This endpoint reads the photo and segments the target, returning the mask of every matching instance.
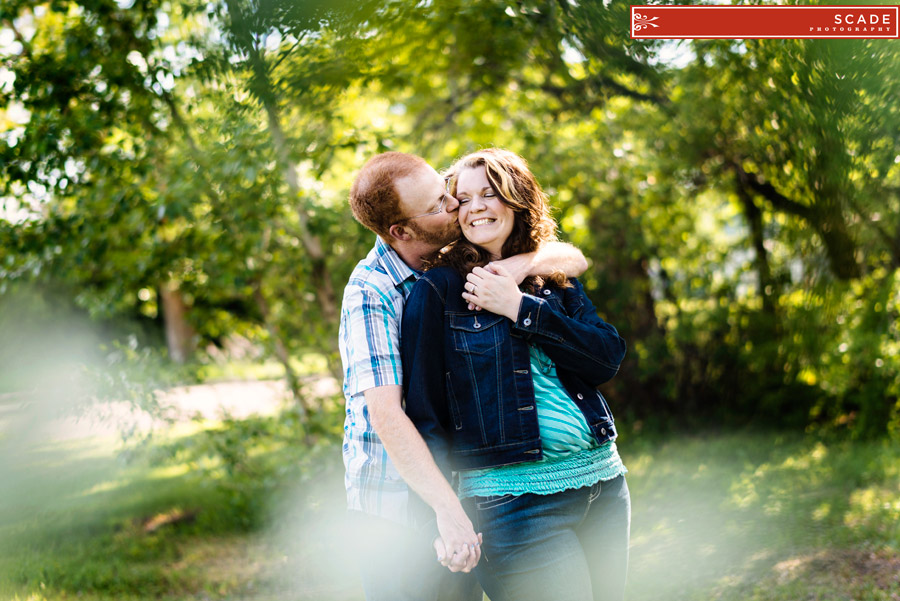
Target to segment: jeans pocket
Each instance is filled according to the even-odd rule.
[[[517,495],[509,494],[505,494],[503,495],[493,495],[485,497],[476,497],[476,510],[483,511],[499,507],[514,500]]]
[[[595,501],[600,495],[602,491],[602,481],[597,481],[591,488],[588,502],[591,503]]]

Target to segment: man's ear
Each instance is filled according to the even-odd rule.
[[[389,234],[395,239],[401,241],[408,241],[412,239],[412,236],[409,230],[402,225],[394,224],[389,228]]]

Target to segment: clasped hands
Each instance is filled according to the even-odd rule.
[[[505,316],[513,321],[517,320],[522,294],[518,287],[518,282],[504,267],[496,263],[490,263],[484,267],[476,267],[467,275],[462,296],[469,304],[469,309],[482,309],[496,314]]]
[[[443,566],[448,568],[452,572],[463,572],[467,573],[474,569],[480,560],[481,554],[482,534],[478,533],[476,543],[466,543],[455,545],[446,545],[443,538],[439,536],[435,538],[433,545],[439,562]]]
[[[472,523],[456,500],[452,505],[436,510],[437,524],[440,535],[434,539],[433,545],[438,561],[452,572],[470,572],[477,564],[481,557],[482,533],[476,534]]]

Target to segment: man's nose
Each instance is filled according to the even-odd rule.
[[[458,210],[459,206],[459,201],[452,195],[448,193],[446,202],[445,207],[446,212],[450,213]]]

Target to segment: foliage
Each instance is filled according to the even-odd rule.
[[[199,341],[221,345],[231,334],[250,338],[282,364],[305,422],[308,411],[289,357],[310,350],[325,354],[337,375],[336,336],[340,291],[349,272],[370,246],[373,237],[352,220],[344,202],[353,175],[369,155],[389,148],[419,153],[440,168],[465,152],[491,144],[523,153],[553,199],[565,234],[593,263],[583,280],[602,313],[624,333],[631,351],[619,377],[608,388],[619,415],[653,428],[690,419],[846,430],[864,437],[900,432],[900,377],[897,270],[900,266],[900,108],[900,61],[896,44],[883,40],[701,40],[675,43],[629,39],[626,3],[481,0],[477,2],[191,2],[70,0],[3,4],[0,170],[5,216],[0,219],[0,294],[17,281],[62,288],[98,320],[129,319],[141,324],[139,343],[157,345],[167,318],[162,310],[164,290],[176,290]]]

